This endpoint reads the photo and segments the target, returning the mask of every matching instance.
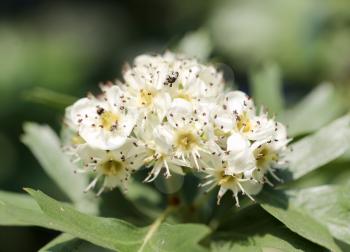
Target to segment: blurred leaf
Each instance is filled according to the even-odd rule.
[[[41,104],[58,109],[62,110],[66,108],[68,106],[74,103],[77,99],[75,97],[57,92],[47,89],[39,87],[35,87],[29,91],[25,91],[23,94],[23,98],[28,101]]]
[[[37,204],[32,198],[28,196],[23,194],[15,193],[0,191],[0,225],[22,226],[31,225],[37,225],[45,227],[49,227],[50,218],[44,215],[40,208]]]
[[[21,137],[22,142],[30,149],[45,171],[61,189],[72,201],[77,207],[79,209],[85,212],[93,213],[97,213],[97,206],[96,201],[91,194],[86,194],[82,191],[88,186],[88,177],[73,173],[76,168],[63,152],[60,146],[60,140],[52,129],[47,126],[43,126],[33,123],[24,123],[24,130],[25,134]]]
[[[325,83],[316,88],[308,95],[294,107],[288,110],[281,116],[282,120],[288,127],[288,131],[290,135],[294,136],[314,131],[325,125],[333,120],[339,116],[344,110],[344,106],[342,100],[333,84]]]
[[[342,188],[338,186],[321,186],[307,189],[297,190],[291,190],[286,193],[290,196],[289,201],[292,206],[296,208],[301,209],[320,222],[327,226],[334,237],[349,244],[350,244],[350,198],[348,194],[348,188]]]
[[[310,136],[306,137],[290,146],[291,150],[285,156],[285,160],[289,162],[289,168],[281,171],[281,175],[285,181],[295,180],[314,170],[315,169],[320,167],[341,156],[349,148],[350,142],[350,115],[346,115],[327,126]]]
[[[99,247],[96,246],[90,243],[79,239],[65,233],[58,236],[47,244],[42,248],[38,251],[41,252],[59,252],[66,251],[87,252],[92,252],[96,251],[103,252],[112,251],[110,250]]]
[[[128,193],[125,195],[127,199],[129,199],[135,206],[138,209],[143,213],[147,214],[146,215],[154,218],[158,216],[160,212],[159,206],[161,202],[161,194],[149,186],[140,183],[136,181],[133,181],[128,187]]]
[[[124,221],[116,219],[96,217],[84,214],[75,210],[71,207],[56,201],[39,191],[35,191],[31,189],[26,189],[32,195],[39,205],[44,213],[54,220],[54,225],[55,229],[65,232],[103,247],[120,251],[152,251],[161,249],[161,251],[207,251],[196,243],[205,236],[209,231],[206,226],[197,224],[186,224],[170,225],[165,223],[161,223],[159,218],[150,226],[142,228],[138,228]]]
[[[288,204],[288,200],[287,195],[280,191],[272,190],[264,190],[258,197],[262,207],[273,216],[277,219],[283,223],[292,231],[307,239],[332,251],[341,251],[331,235],[327,228],[317,221],[303,210],[292,205]]]
[[[182,40],[179,43],[177,50],[180,53],[186,54],[186,55],[198,58],[199,59],[204,61],[208,58],[211,53],[212,49],[212,43],[208,31],[204,29],[200,29],[200,30],[186,34]]]
[[[266,107],[269,111],[278,114],[282,111],[284,107],[284,103],[282,91],[282,86],[281,73],[279,67],[275,64],[266,64],[260,69],[256,70],[251,73],[250,80],[250,85],[252,90],[252,94],[257,105]]]

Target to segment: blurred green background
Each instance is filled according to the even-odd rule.
[[[266,64],[275,63],[279,66],[284,84],[283,89],[288,104],[298,100],[323,80],[331,82],[344,101],[348,102],[350,90],[350,0],[262,0],[203,1],[199,0],[95,1],[74,2],[69,1],[2,0],[0,4],[0,165],[0,190],[22,191],[22,187],[39,188],[51,196],[61,197],[59,190],[45,174],[29,151],[19,141],[23,121],[35,121],[49,124],[59,131],[63,110],[60,104],[47,103],[43,100],[34,101],[33,88],[44,88],[72,96],[82,97],[88,90],[97,90],[97,83],[119,78],[123,64],[138,54],[148,52],[162,52],[167,49],[178,49],[202,58],[208,57],[220,63],[229,81],[234,80],[239,87],[249,91],[247,83],[251,72]],[[3,251],[36,251],[57,234],[40,228],[28,228],[0,227],[0,239]]]

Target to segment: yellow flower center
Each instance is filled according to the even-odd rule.
[[[252,126],[248,115],[245,113],[243,113],[243,114],[237,117],[237,126],[238,130],[243,132],[246,133],[252,130]]]
[[[108,130],[112,130],[111,131],[117,128],[118,126],[119,115],[108,111],[104,111],[101,115],[100,119],[101,121],[101,125],[102,125],[104,129]]]
[[[190,102],[192,101],[192,96],[186,92],[185,92],[182,90],[178,90],[176,97],[176,98],[180,98]]]
[[[120,161],[113,160],[109,160],[105,162],[104,162],[101,166],[103,174],[107,176],[115,176],[122,170],[124,166],[122,162]]]
[[[192,132],[188,131],[179,131],[176,138],[176,147],[181,149],[185,151],[188,151],[192,150],[193,147],[198,144],[198,140],[197,138]]]
[[[219,128],[215,127],[214,130],[214,134],[219,137],[226,137],[230,136],[230,132],[225,132]]]
[[[224,171],[221,171],[218,176],[218,185],[225,187],[232,187],[232,185],[236,184],[239,175],[234,176],[230,175],[226,175]]]
[[[85,142],[86,141],[82,138],[77,134],[75,135],[71,138],[72,143],[75,145],[84,144]]]
[[[271,150],[267,145],[258,148],[254,151],[254,155],[256,159],[257,163],[258,168],[262,168],[268,164],[273,161],[277,161],[278,159],[278,155]]]
[[[147,107],[153,104],[153,99],[155,95],[155,93],[150,91],[149,90],[141,89],[139,93],[139,100],[140,104],[146,107]]]

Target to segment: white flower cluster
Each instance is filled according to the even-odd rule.
[[[227,191],[231,190],[238,206],[238,196],[240,192],[253,199],[251,195],[258,193],[265,182],[270,183],[266,177],[267,172],[275,177],[273,170],[280,165],[280,159],[287,147],[288,140],[285,126],[271,118],[263,110],[258,114],[251,98],[241,91],[224,92],[224,82],[222,74],[212,66],[203,65],[194,60],[168,52],[163,55],[142,55],[136,58],[132,67],[128,65],[123,73],[124,81],[101,86],[102,94],[81,99],[67,109],[65,122],[74,134],[68,150],[82,166],[77,172],[90,172],[96,175],[86,190],[94,188],[97,183],[101,184],[98,194],[102,193],[105,189],[120,186],[126,189],[127,183],[132,173],[144,167],[150,170],[144,182],[151,182],[163,171],[165,177],[170,177],[172,173],[184,174],[183,168],[204,174],[204,181],[201,185],[209,190],[219,186],[218,202]]]

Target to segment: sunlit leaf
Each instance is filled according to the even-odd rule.
[[[332,236],[326,226],[317,221],[310,215],[301,209],[289,204],[287,195],[285,193],[275,190],[264,190],[259,196],[259,200],[263,208],[269,213],[288,227],[292,231],[305,238],[311,241],[332,251],[340,251],[340,249],[334,240]]]
[[[314,131],[325,125],[341,115],[344,110],[344,106],[342,101],[333,84],[326,83],[321,85],[316,88],[308,95],[294,107],[284,113],[281,117],[283,122],[289,127],[288,130],[290,135],[293,136]]]
[[[161,223],[156,220],[152,225],[142,228],[138,228],[126,222],[116,219],[91,216],[77,211],[71,207],[56,201],[39,191],[35,191],[31,189],[26,189],[34,198],[38,203],[45,214],[53,219],[53,225],[54,229],[64,232],[106,248],[122,251],[152,251],[156,250],[167,251],[207,251],[196,243],[203,238],[209,231],[206,226],[197,224],[186,224],[170,225],[165,223]]]
[[[343,188],[339,186],[321,186],[299,190],[291,190],[287,192],[289,199],[289,204],[296,208],[301,209],[320,222],[327,226],[334,237],[347,243],[350,244],[350,197],[348,193],[348,187]]]
[[[27,145],[39,162],[44,170],[59,187],[72,201],[79,209],[91,213],[96,213],[97,211],[96,200],[90,195],[83,192],[88,184],[88,177],[75,174],[76,167],[70,162],[68,157],[62,151],[59,139],[53,130],[49,127],[40,125],[33,123],[25,123],[24,128],[25,134],[21,137],[22,142]]]
[[[345,162],[344,160],[340,158],[326,165],[325,165],[318,169],[311,172],[299,179],[288,183],[282,186],[289,189],[297,188],[299,189],[319,186],[327,184],[328,185],[332,184],[340,185],[346,184],[350,179],[350,175],[349,162]]]
[[[350,116],[348,115],[339,119],[310,136],[304,138],[291,145],[291,151],[286,154],[285,159],[288,163],[288,169],[285,169],[281,175],[285,181],[291,180],[295,180],[341,156],[350,147]]]

